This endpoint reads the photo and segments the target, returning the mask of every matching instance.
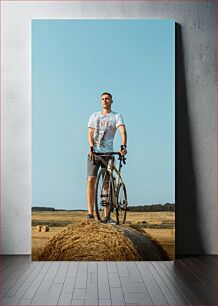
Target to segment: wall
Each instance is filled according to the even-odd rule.
[[[57,2],[49,1],[1,1],[2,8],[1,13],[1,44],[2,54],[1,65],[2,87],[1,99],[2,139],[1,180],[1,254],[31,254],[31,248],[31,19],[38,18],[121,18],[176,19],[177,25],[176,46],[177,50],[176,89],[176,149],[177,153],[176,162],[176,251],[177,255],[194,254],[217,254],[217,234],[216,163],[216,67],[216,1],[210,1],[74,1],[61,1]]]

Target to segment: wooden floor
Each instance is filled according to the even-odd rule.
[[[177,260],[174,262],[31,262],[30,256],[1,256],[1,291],[2,299],[0,305],[217,305],[217,256],[212,256],[190,257]]]

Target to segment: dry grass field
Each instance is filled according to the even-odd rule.
[[[39,252],[43,248],[50,238],[51,238],[69,224],[75,224],[86,220],[87,211],[39,211],[37,212],[32,212],[32,260],[37,260]],[[175,239],[175,212],[127,212],[127,225],[137,228],[137,227],[147,233],[160,244],[169,255],[171,259],[174,259]],[[37,225],[49,225],[49,232],[40,232],[36,230]]]

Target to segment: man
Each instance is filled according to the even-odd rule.
[[[88,214],[87,218],[91,220],[94,219],[93,213],[94,207],[94,188],[97,175],[100,166],[100,162],[96,160],[94,164],[93,160],[94,152],[113,152],[113,139],[118,127],[120,132],[122,143],[120,152],[122,156],[123,155],[127,154],[126,147],[127,139],[127,135],[126,130],[123,119],[121,115],[117,113],[112,111],[111,106],[113,102],[111,93],[105,92],[101,94],[102,106],[102,111],[93,113],[90,118],[88,124],[88,141],[90,148],[87,164],[88,179],[87,194],[88,210]],[[110,220],[105,219],[105,223]]]

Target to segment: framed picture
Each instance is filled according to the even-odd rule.
[[[131,260],[173,260],[175,256],[175,20],[145,20],[139,19],[105,20],[85,19],[81,20],[63,19],[37,19],[32,21],[32,260],[98,260],[122,261]],[[112,152],[119,153],[112,156]]]

